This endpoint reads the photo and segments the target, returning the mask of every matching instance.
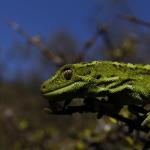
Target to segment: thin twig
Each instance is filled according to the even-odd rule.
[[[132,23],[142,25],[146,27],[150,28],[150,22],[145,21],[134,16],[128,15],[119,15],[118,17]]]
[[[104,42],[107,47],[112,50],[114,48],[112,43],[108,34],[108,27],[106,25],[102,25],[101,27],[98,26],[96,33],[89,39],[84,43],[82,48],[81,49],[79,53],[75,59],[75,62],[80,62],[84,60],[85,56],[88,52],[93,45],[94,47],[94,45],[100,36],[103,36]]]
[[[42,40],[41,38],[36,36],[32,37],[18,24],[14,21],[9,19],[10,20],[7,20],[8,25],[14,30],[27,39],[28,43],[35,45],[38,48],[40,48],[45,56],[54,63],[61,66],[64,64],[64,60],[59,56],[51,50],[46,46],[45,45]]]

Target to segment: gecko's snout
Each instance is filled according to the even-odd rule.
[[[47,88],[44,82],[41,86],[41,93],[45,93],[46,92]]]

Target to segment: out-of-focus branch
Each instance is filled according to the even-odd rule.
[[[80,52],[75,59],[76,62],[78,62],[82,61],[85,57],[85,56],[89,50],[96,42],[100,36],[102,36],[105,44],[109,50],[113,50],[114,48],[113,44],[109,36],[108,31],[108,27],[105,25],[100,26],[102,27],[98,27],[96,32],[95,35],[85,42],[83,46],[80,51]]]
[[[103,37],[103,39],[105,44],[109,50],[113,50],[114,48],[114,46],[108,32],[108,26],[107,25],[103,25],[98,31],[100,35],[101,34]]]
[[[37,36],[31,36],[19,25],[14,21],[10,20],[7,20],[8,25],[17,32],[24,37],[25,37],[28,43],[37,47],[40,48],[45,56],[46,57],[53,62],[53,63],[58,65],[61,66],[65,64],[65,60],[56,53],[54,51],[50,50],[48,46],[42,41],[41,37]],[[102,36],[103,40],[104,43],[107,48],[112,59],[116,59],[116,58],[113,54],[115,49],[112,41],[109,34],[108,29],[108,25],[104,25],[106,24],[99,26],[98,24],[96,32],[93,37],[92,37],[83,44],[83,46],[80,51],[72,62],[74,63],[83,61],[86,55],[90,49],[97,41],[100,36]]]
[[[8,25],[14,30],[24,37],[25,37],[29,44],[36,46],[38,48],[40,48],[45,56],[46,57],[54,63],[60,66],[64,64],[64,60],[59,56],[51,50],[48,48],[49,47],[45,45],[42,40],[39,36],[35,36],[31,37],[21,26],[14,21],[12,20],[7,20]]]
[[[96,33],[92,38],[86,41],[78,54],[75,58],[74,62],[80,62],[84,60],[85,56],[90,48],[95,44],[99,35]]]
[[[118,17],[127,21],[131,23],[142,25],[146,27],[150,28],[150,22],[145,21],[134,16],[128,15],[119,15]]]

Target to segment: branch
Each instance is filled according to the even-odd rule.
[[[92,36],[94,37],[92,37],[84,43],[83,47],[81,48],[80,52],[75,59],[75,62],[80,62],[84,60],[85,56],[89,50],[96,42],[100,36],[102,36],[105,44],[108,48],[109,50],[113,50],[114,48],[113,44],[109,36],[108,31],[108,27],[107,25],[103,25],[100,27],[98,26],[96,33]]]
[[[145,21],[134,16],[126,15],[119,15],[118,17],[127,21],[131,23],[142,25],[146,27],[150,28],[150,22]]]
[[[45,45],[40,37],[38,36],[31,37],[21,26],[14,21],[13,21],[9,19],[10,20],[7,20],[8,25],[14,30],[24,37],[28,42],[29,43],[37,47],[38,48],[40,48],[45,56],[54,63],[61,66],[64,64],[64,60],[59,56],[51,50],[46,46]]]
[[[99,110],[102,110],[102,112],[97,112],[97,110],[94,110],[92,107],[88,108],[90,107],[86,105],[82,105],[80,106],[69,106],[66,108],[60,111],[56,112],[50,112],[51,114],[62,115],[72,115],[74,113],[87,113],[91,112],[94,113],[98,113],[99,116],[99,113],[103,115],[106,115],[114,118],[122,122],[126,123],[129,128],[129,131],[133,131],[134,129],[143,131],[144,132],[148,133],[150,130],[150,128],[141,126],[141,122],[142,122],[144,117],[133,119],[129,119],[122,116],[114,113],[109,113],[111,112],[106,110],[108,109],[102,107],[105,105],[99,105]],[[115,108],[111,108],[112,110]]]

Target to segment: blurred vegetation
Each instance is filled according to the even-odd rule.
[[[150,140],[144,132],[136,130],[134,132],[130,133],[126,125],[110,117],[105,116],[101,119],[97,120],[95,114],[75,114],[71,116],[63,116],[49,115],[44,112],[43,108],[48,106],[47,101],[42,98],[39,91],[41,83],[55,72],[61,65],[68,63],[73,63],[83,61],[107,59],[108,60],[112,60],[136,63],[150,63],[150,55],[149,51],[150,45],[150,23],[135,16],[133,14],[128,3],[122,0],[111,0],[107,3],[109,10],[107,15],[111,15],[111,21],[103,20],[102,17],[93,15],[89,20],[89,25],[93,30],[93,36],[88,38],[89,40],[82,42],[79,40],[66,30],[62,30],[55,32],[48,40],[38,35],[33,36],[27,33],[24,28],[23,28],[13,20],[8,20],[7,22],[10,27],[24,38],[26,42],[17,41],[7,50],[0,49],[0,89],[0,108],[1,112],[0,117],[0,149],[5,150],[77,150],[129,150],[134,150],[149,149],[148,145]],[[124,10],[121,14],[119,10]]]

